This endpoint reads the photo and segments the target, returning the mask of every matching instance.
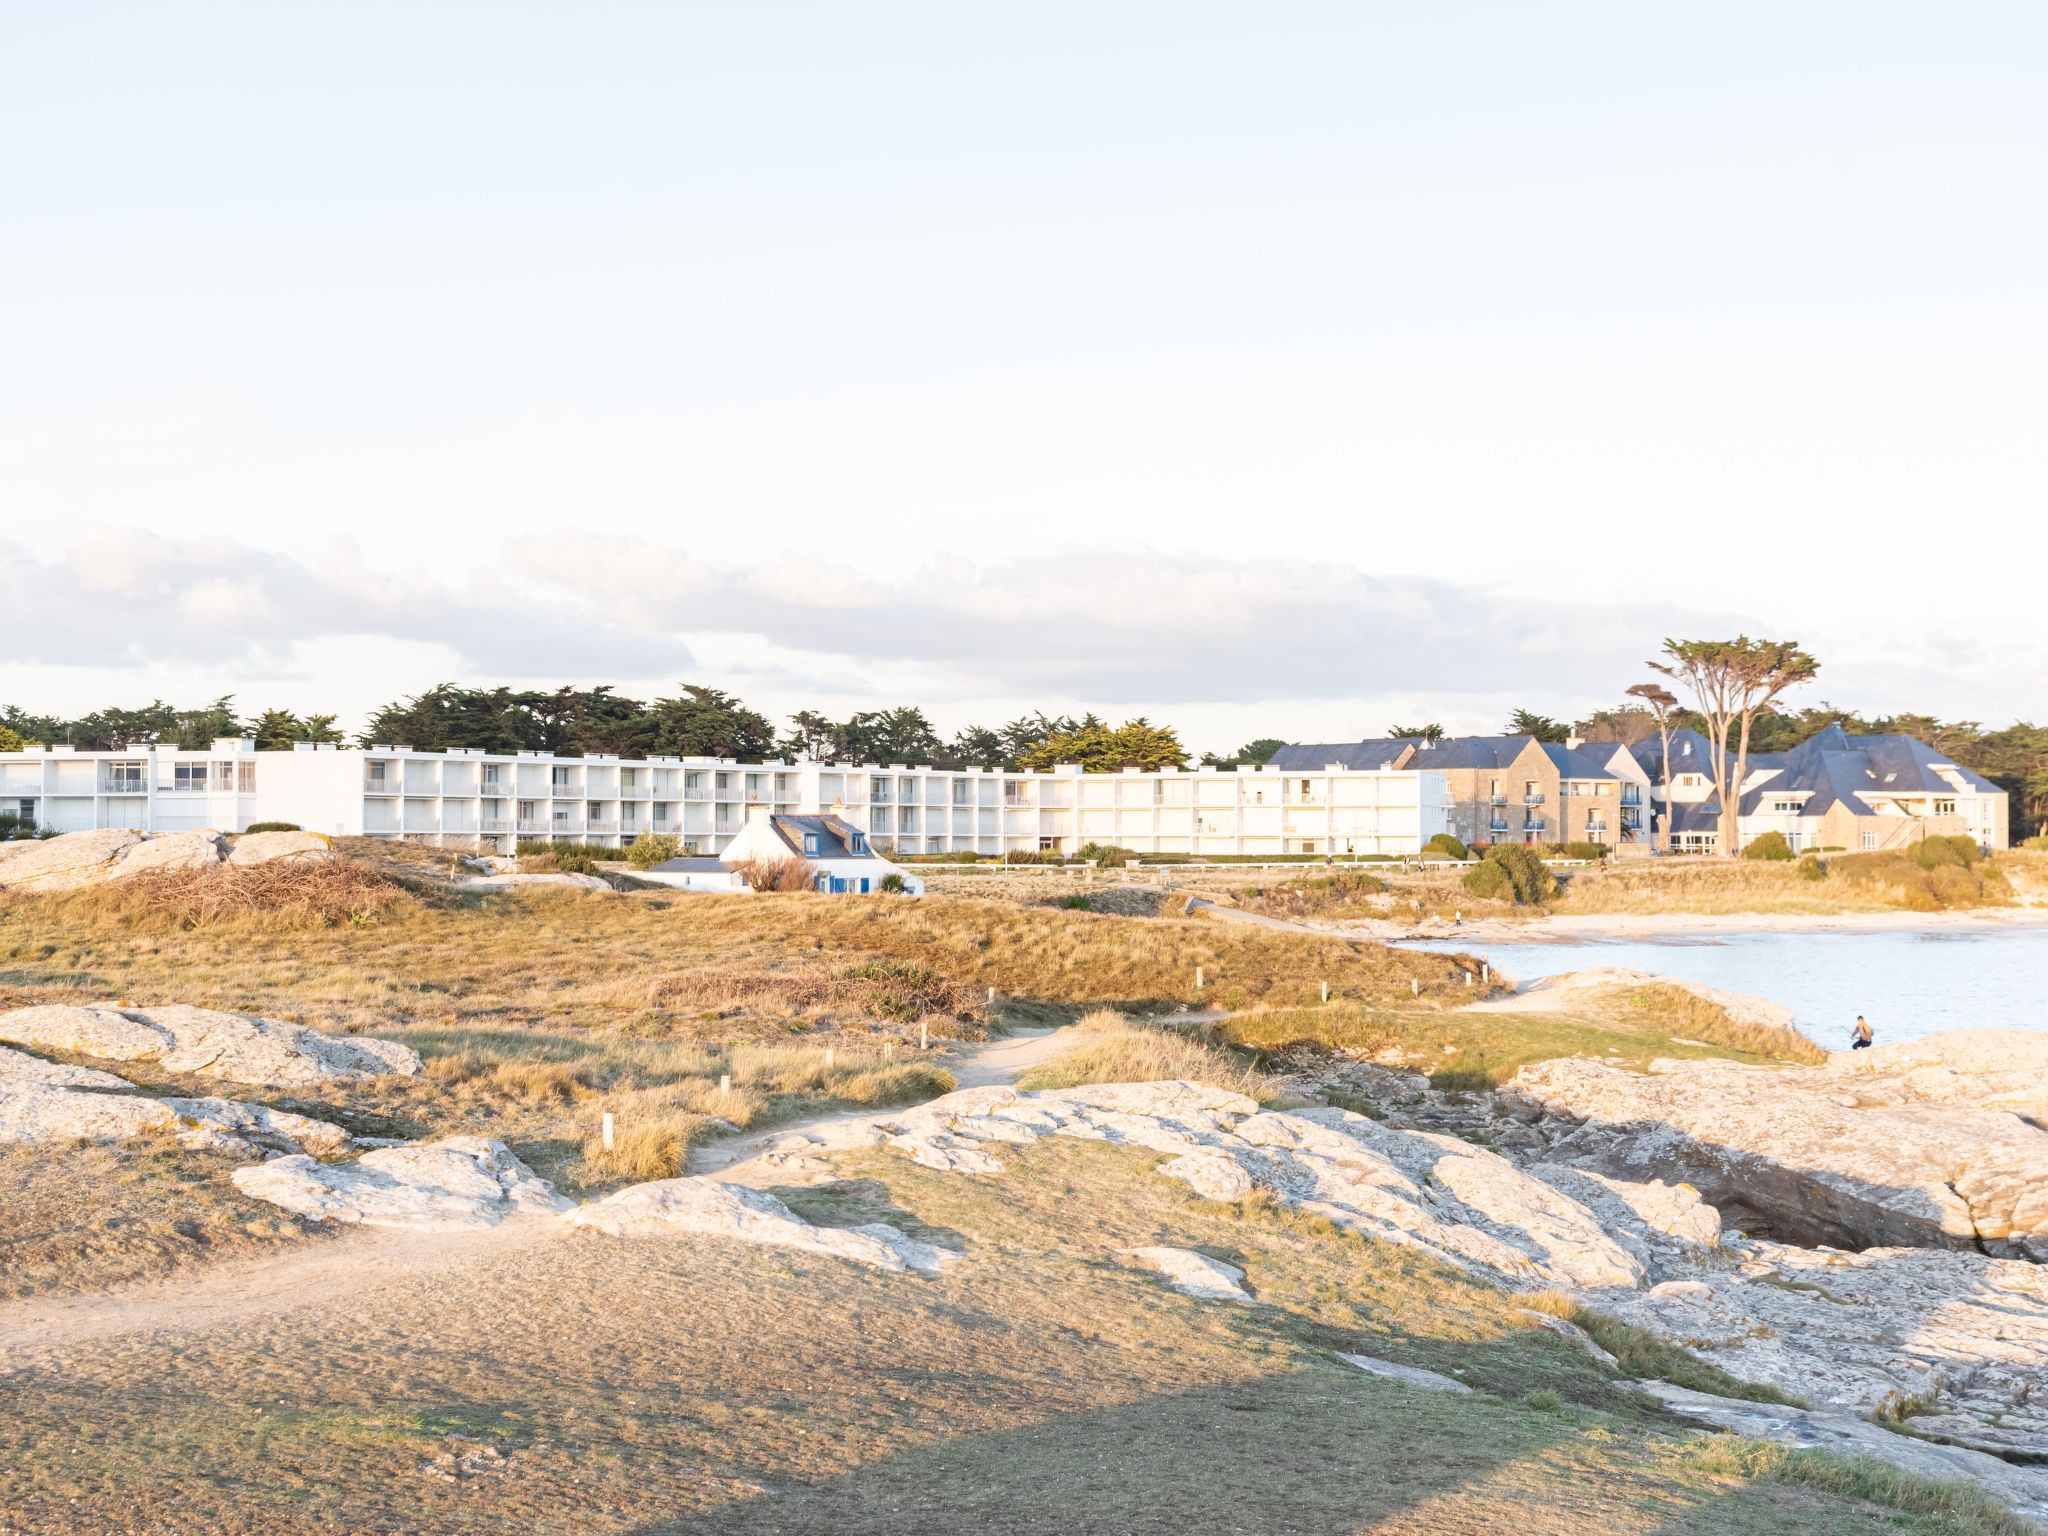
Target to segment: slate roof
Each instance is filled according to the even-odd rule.
[[[826,859],[879,859],[871,844],[864,839],[858,852],[850,846],[849,839],[859,835],[858,831],[839,818],[827,815],[776,815],[771,818],[772,829],[795,856]],[[806,834],[816,834],[817,851],[806,854],[804,846]]]
[[[1754,815],[1767,798],[1800,798],[1802,815],[1820,815],[1841,803],[1858,816],[1875,812],[1865,795],[1953,793],[1956,787],[1937,769],[1955,773],[1972,791],[1997,793],[1999,786],[1915,738],[1901,734],[1851,735],[1835,724],[1784,753],[1751,754],[1747,766],[1751,774],[1767,769],[1776,771],[1743,794],[1740,809],[1743,816]],[[1710,773],[1711,744],[1697,732],[1672,732],[1674,773],[1692,771]],[[1710,796],[1706,801],[1678,807],[1675,823],[1678,830],[1711,830],[1718,815],[1718,797]],[[1654,783],[1662,783],[1660,744],[1651,739],[1645,765]],[[1689,757],[1682,751],[1681,736],[1691,739],[1693,750]]]
[[[1417,749],[1410,768],[1448,770],[1458,769],[1505,770],[1535,738],[1525,735],[1447,737],[1432,744],[1421,738],[1381,738],[1346,744],[1298,744],[1280,748],[1267,765],[1281,771],[1317,771],[1333,764],[1355,769],[1389,768],[1407,747]],[[1562,777],[1577,779],[1610,779],[1616,776],[1584,754],[1556,744],[1540,744]]]
[[[677,873],[722,873],[729,872],[730,867],[717,858],[710,856],[686,855],[664,861],[652,867],[652,872]]]

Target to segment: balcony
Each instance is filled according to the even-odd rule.
[[[583,785],[555,782],[550,784],[549,793],[554,800],[573,801],[585,799],[586,793]]]
[[[390,779],[370,778],[364,781],[364,794],[369,795],[397,795],[402,791],[398,781]]]
[[[99,793],[111,795],[143,795],[147,793],[147,785],[141,778],[135,779],[102,779],[99,784]]]
[[[1508,803],[1508,797],[1504,794],[1496,793],[1489,796],[1488,803],[1494,807],[1505,807]]]
[[[1522,825],[1521,830],[1525,833],[1541,833],[1547,829],[1547,822],[1541,818],[1527,819]]]
[[[520,819],[517,824],[517,830],[520,834],[539,835],[548,835],[553,829],[548,822],[536,819]]]
[[[1489,824],[1488,830],[1491,834],[1498,835],[1507,834],[1510,830],[1510,825],[1505,821],[1494,821]]]
[[[1596,836],[1605,834],[1609,828],[1609,824],[1603,820],[1589,820],[1586,825],[1587,832]]]
[[[695,802],[708,802],[711,798],[711,794],[708,788],[701,786],[686,786],[683,792],[684,801]]]
[[[604,818],[592,818],[585,825],[585,831],[592,833],[616,833],[619,829],[619,822]]]
[[[1642,802],[1641,789],[1634,787],[1625,787],[1620,796],[1620,804],[1625,807],[1640,806]]]
[[[479,830],[486,833],[506,833],[514,830],[514,824],[512,820],[486,818],[479,823]]]
[[[1545,796],[1540,793],[1532,793],[1522,796],[1522,802],[1525,806],[1542,805],[1545,801]]]

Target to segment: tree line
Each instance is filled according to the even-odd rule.
[[[840,721],[812,709],[797,712],[780,731],[767,716],[719,689],[682,684],[673,695],[644,702],[621,694],[612,686],[530,690],[440,685],[378,707],[354,739],[361,745],[402,744],[424,751],[475,749],[498,753],[535,751],[558,755],[707,756],[749,761],[810,760],[1029,770],[1076,762],[1091,771],[1188,766],[1189,756],[1175,729],[1140,718],[1113,724],[1097,716],[1036,713],[996,726],[971,726],[945,738],[922,710],[912,706],[857,712]],[[334,715],[271,708],[246,721],[229,695],[197,709],[179,709],[157,700],[141,708],[108,708],[72,719],[31,713],[0,705],[0,750],[15,750],[27,742],[69,743],[83,750],[112,750],[154,744],[203,749],[217,737],[253,736],[260,751],[289,750],[296,742],[344,742]],[[1281,743],[1271,740],[1250,743],[1230,758],[1204,757],[1222,767],[1265,761]]]

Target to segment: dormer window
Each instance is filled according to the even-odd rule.
[[[847,839],[849,851],[853,854],[858,855],[863,854],[866,850],[866,841],[864,835],[859,833],[853,833]]]
[[[819,835],[814,832],[806,832],[803,837],[803,851],[806,856],[816,856],[819,852]]]

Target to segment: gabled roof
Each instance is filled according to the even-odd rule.
[[[1786,752],[1750,761],[1780,768],[1780,773],[1744,796],[1742,811],[1749,815],[1764,796],[1804,792],[1802,814],[1815,815],[1845,801],[1853,812],[1864,814],[1871,808],[1864,796],[1948,794],[1957,788],[1939,769],[1957,775],[1971,791],[1997,793],[1999,787],[1918,739],[1901,734],[1851,735],[1835,724]]]
[[[880,859],[865,836],[840,818],[828,815],[774,815],[769,819],[772,829],[793,855],[802,858],[841,859]],[[807,852],[805,846],[806,836],[816,836],[816,850]],[[853,839],[861,840],[857,850],[853,845]]]
[[[728,873],[731,868],[715,856],[683,855],[664,861],[652,867],[650,872],[665,873]]]
[[[1712,777],[1712,742],[1700,732],[1687,727],[1670,731],[1672,777],[1688,772],[1698,772]],[[1630,749],[1652,782],[1661,783],[1663,775],[1663,742],[1660,735],[1652,734]]]
[[[1304,744],[1285,746],[1275,753],[1267,766],[1284,771],[1315,771],[1334,764],[1353,769],[1391,768],[1406,749],[1413,748],[1415,755],[1405,766],[1412,769],[1455,769],[1505,770],[1536,740],[1532,735],[1514,735],[1445,737],[1433,743],[1418,737],[1372,739],[1350,744]],[[1556,744],[1539,744],[1563,777],[1582,779],[1610,779],[1615,775],[1583,753]]]

